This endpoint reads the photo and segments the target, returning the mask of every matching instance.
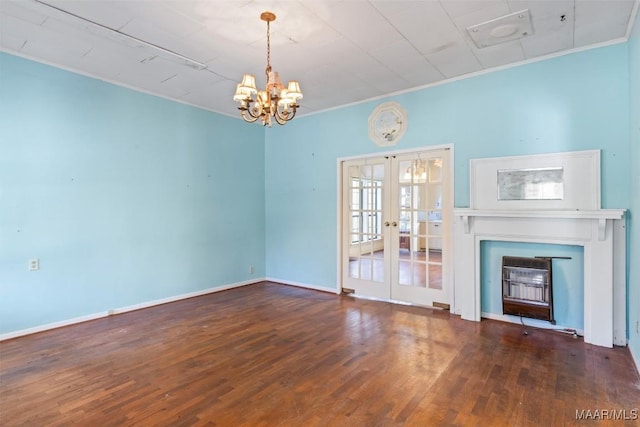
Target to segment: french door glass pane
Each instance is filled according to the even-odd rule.
[[[383,264],[373,260],[383,252],[382,225],[383,203],[383,192],[382,188],[384,175],[384,164],[349,166],[349,196],[350,234],[349,257],[349,276],[355,278],[366,280],[384,281]]]
[[[442,289],[442,264],[435,264],[429,263],[428,272],[429,270],[429,289]]]
[[[426,200],[427,164],[425,160],[417,159],[401,160],[398,165],[398,200],[399,206],[398,213],[399,251],[398,256],[400,260],[398,264],[399,284],[417,287],[426,287],[426,275],[425,252],[428,241],[426,231]]]
[[[413,266],[413,286],[425,288],[426,286],[426,264],[417,262]]]

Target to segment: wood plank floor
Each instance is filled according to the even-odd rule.
[[[468,322],[442,311],[375,302],[266,282],[0,342],[0,426],[380,426],[499,426],[638,425],[638,421],[576,421],[576,410],[626,410],[628,419],[640,404],[640,381],[627,348],[607,349],[584,344],[580,339],[554,332],[531,329],[523,336],[521,326],[492,321]]]

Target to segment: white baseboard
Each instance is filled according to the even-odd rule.
[[[262,278],[258,278],[249,280],[193,292],[150,301],[119,308],[111,309],[87,315],[25,329],[0,334],[0,341],[6,340],[49,330],[93,320],[119,314],[168,303],[213,293],[257,283],[267,279]]]
[[[315,290],[320,291],[336,294],[341,294],[335,290],[337,289],[333,289],[305,283],[268,277],[264,280],[286,285]]]
[[[65,320],[42,325],[30,328],[14,331],[2,334],[0,334],[0,341],[2,341],[23,336],[37,333],[70,325],[85,322],[109,316],[109,311],[102,311],[100,312]]]
[[[179,295],[151,301],[133,305],[116,309],[110,310],[108,314],[120,314],[141,309],[164,304],[181,300],[195,297],[226,290],[240,287],[260,282],[266,280],[261,278],[262,279],[254,279],[221,286]]]
[[[575,331],[577,335],[584,336],[584,330],[560,325],[554,325],[546,321],[535,319],[523,318],[524,322],[527,327],[531,327],[543,329],[556,330],[564,332],[571,331]],[[482,312],[480,317],[484,318],[517,324],[521,324],[521,318],[517,316]]]

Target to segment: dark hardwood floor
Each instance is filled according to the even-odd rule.
[[[398,254],[398,262],[399,283],[403,285],[411,285],[424,288],[428,286],[431,289],[442,289],[442,252],[439,250],[429,250],[427,258],[427,252],[423,251],[419,251],[411,252],[407,250],[401,249]],[[350,277],[358,278],[380,282],[384,282],[384,273],[385,265],[381,260],[384,256],[384,251],[380,250],[373,253],[364,253],[364,257],[358,258],[352,257],[349,261],[349,273]],[[415,262],[413,270],[410,263],[405,261],[409,261],[412,257]]]
[[[464,321],[443,311],[375,302],[266,282],[0,342],[0,425],[7,426],[215,426],[499,426],[638,425],[638,420],[576,420],[576,411],[625,411],[628,419],[640,405],[640,381],[627,348],[607,349],[584,344],[581,340],[556,332],[529,329],[529,335],[523,335],[521,326],[486,320],[478,323]]]

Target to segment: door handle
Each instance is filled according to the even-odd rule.
[[[387,227],[391,226],[390,225],[390,222],[389,221],[385,221],[384,225]]]
[[[393,221],[392,224],[393,227],[397,227],[397,225],[398,225],[396,221]]]

